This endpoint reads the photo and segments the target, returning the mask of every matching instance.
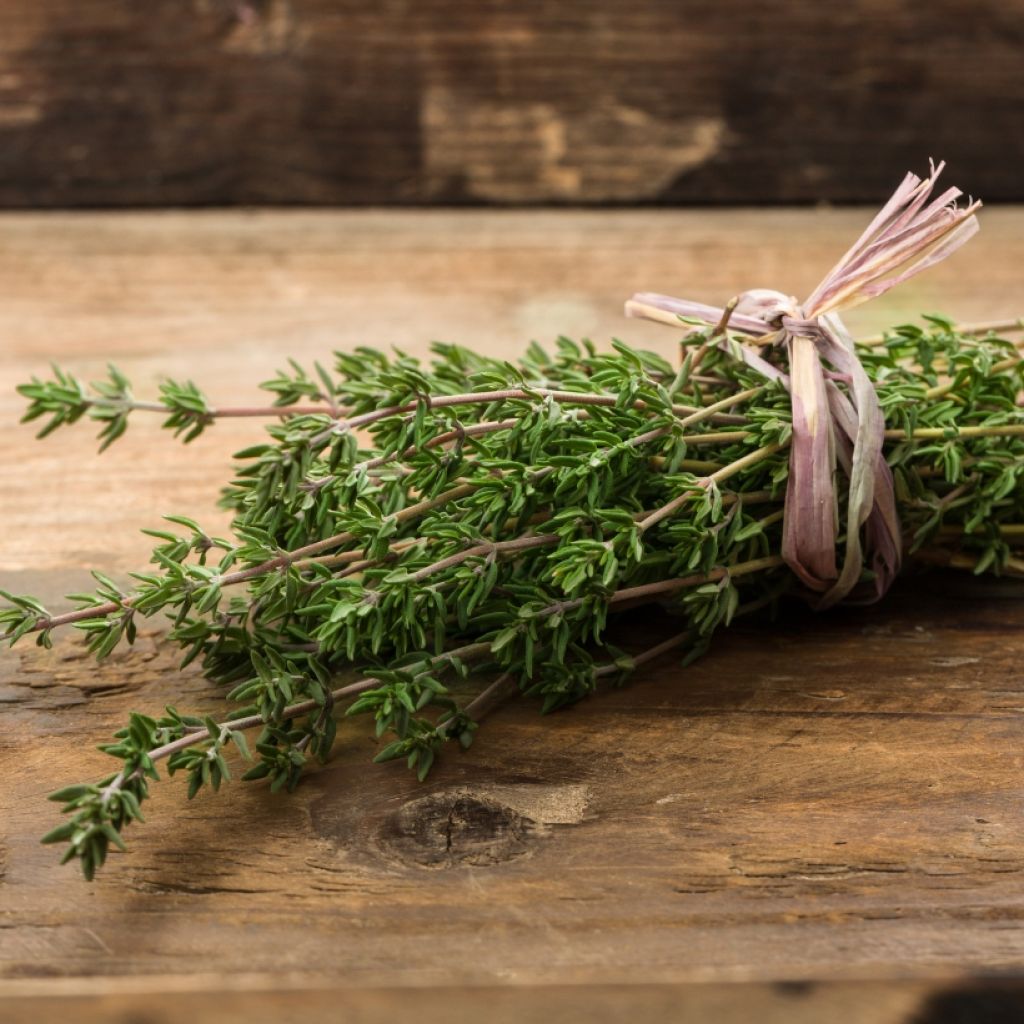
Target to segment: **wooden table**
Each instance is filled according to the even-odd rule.
[[[133,709],[218,708],[217,693],[146,631],[137,647],[94,666],[72,635],[47,654],[28,645],[0,655],[0,1017],[13,1022],[72,1012],[79,1019],[288,1020],[319,1011],[367,1023],[415,1013],[418,1021],[659,1020],[739,1020],[754,1005],[762,1021],[939,1021],[968,974],[1019,971],[1024,953],[1024,675],[1024,605],[1016,586],[940,576],[905,582],[880,606],[731,629],[703,662],[683,672],[668,658],[623,689],[544,720],[525,704],[500,710],[467,755],[449,755],[424,786],[399,767],[371,767],[372,742],[361,728],[345,727],[334,760],[282,800],[255,784],[187,803],[177,781],[162,783],[126,854],[88,885],[36,840],[56,820],[46,792],[105,770],[96,749]],[[149,542],[136,531],[171,510],[223,527],[213,503],[233,451],[260,435],[254,422],[220,424],[185,451],[146,421],[99,459],[87,425],[37,444],[18,418],[13,386],[54,360],[87,378],[113,360],[147,393],[163,375],[196,378],[216,401],[241,400],[290,355],[305,361],[360,342],[422,351],[433,337],[510,353],[532,337],[617,335],[670,350],[671,332],[620,318],[621,300],[642,288],[719,301],[748,285],[807,292],[861,228],[865,211],[781,211],[560,213],[320,212],[5,215],[0,220],[0,587],[52,598],[87,585],[87,567],[119,572],[144,565]],[[969,320],[1024,312],[1024,209],[986,210],[982,235],[953,260],[849,318],[863,332],[934,309]]]

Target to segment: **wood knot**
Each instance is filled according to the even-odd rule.
[[[404,862],[430,868],[448,868],[460,865],[481,866],[495,865],[522,856],[530,851],[529,837],[541,828],[536,822],[495,799],[461,790],[430,794],[404,803],[382,823],[379,834],[380,843],[392,855]]]

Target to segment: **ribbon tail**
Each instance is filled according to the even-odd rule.
[[[835,488],[835,448],[823,367],[814,340],[807,336],[791,335],[789,341],[790,380],[793,430],[790,455],[790,469],[783,524],[782,556],[793,572],[810,588],[818,592],[830,589],[837,576],[835,553],[838,524]]]
[[[701,321],[709,326],[714,326],[720,321],[724,313],[724,308],[672,297],[656,293],[635,293],[625,305],[625,316],[634,318],[649,319],[672,326],[685,327],[688,321]],[[773,329],[761,319],[735,312],[729,318],[729,328],[758,338],[773,333]]]
[[[865,535],[868,549],[871,553],[871,566],[875,575],[873,600],[878,600],[884,596],[899,572],[902,561],[902,544],[898,522],[894,523],[891,516],[895,511],[894,483],[892,473],[887,463],[881,458],[882,470],[877,473],[875,483],[876,500],[866,524]]]
[[[898,521],[892,519],[896,508],[892,472],[881,455],[876,465],[874,480],[874,501],[865,525],[864,547],[868,553],[874,577],[873,594],[865,603],[881,599],[895,578],[901,565],[901,539]],[[852,469],[854,444],[858,427],[857,413],[847,396],[830,381],[828,385],[830,407],[838,428],[836,437],[838,460],[848,479]]]
[[[672,298],[654,293],[636,293],[625,305],[625,313],[627,317],[649,320],[671,326],[685,327],[686,323],[681,317],[703,321],[708,327],[720,323],[726,309]],[[778,333],[763,321],[734,312],[729,319],[729,330],[717,340],[717,348],[734,358],[740,360],[767,379],[788,385],[787,375],[763,358],[754,348],[742,344],[729,333],[734,329],[766,341]]]
[[[845,597],[858,582],[863,564],[861,529],[867,524],[866,536],[879,596],[885,592],[899,570],[901,562],[901,540],[891,472],[884,458],[884,419],[873,384],[856,355],[853,341],[838,316],[831,314],[820,317],[822,355],[838,370],[849,378],[852,402],[835,387],[830,388],[829,402],[835,421],[852,444],[849,469],[849,490],[846,520],[846,545],[842,570],[834,585],[822,598],[821,607],[829,607]]]

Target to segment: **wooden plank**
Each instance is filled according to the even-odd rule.
[[[1024,953],[1024,817],[1020,812],[1022,693],[1016,671],[1024,603],[969,592],[944,579],[925,588],[899,590],[884,607],[816,620],[796,613],[784,626],[735,628],[698,667],[681,674],[668,660],[624,689],[544,721],[526,703],[499,712],[466,756],[449,754],[424,786],[399,766],[370,766],[374,746],[361,723],[343,728],[336,757],[289,798],[274,799],[256,785],[186,803],[181,784],[162,783],[127,856],[116,857],[96,883],[85,885],[36,842],[55,817],[42,796],[55,787],[103,772],[105,757],[88,749],[121,725],[130,707],[217,709],[220,696],[147,635],[138,650],[113,657],[100,671],[70,642],[43,656],[31,648],[4,658],[3,842],[6,850],[0,964],[7,976],[202,973],[207,970],[321,974],[349,984],[657,982],[731,978],[810,979],[943,968],[948,971],[1014,968]],[[634,617],[621,627],[624,641],[642,645],[652,632]]]
[[[672,333],[657,325],[622,318],[622,304],[635,290],[654,290],[720,304],[742,288],[768,286],[805,296],[866,225],[868,211],[651,211],[472,213],[355,211],[120,214],[13,214],[3,218],[0,242],[1,423],[12,424],[23,408],[12,387],[57,359],[82,376],[101,375],[108,360],[122,366],[141,392],[154,393],[160,377],[196,377],[218,404],[238,404],[292,356],[309,363],[336,348],[368,343],[422,353],[434,337],[499,353],[517,352],[532,338],[550,343],[559,333],[605,340],[616,335],[671,355]],[[7,529],[0,537],[0,564],[11,570],[96,567],[106,571],[144,563],[150,546],[136,530],[172,510],[222,525],[211,505],[230,467],[227,455],[260,437],[254,423],[227,422],[200,438],[184,457],[154,429],[134,429],[98,462],[89,429],[66,433],[59,446],[34,444],[31,426],[1,432],[0,485]],[[1019,267],[1024,265],[1024,209],[992,209],[982,212],[982,232],[966,252],[850,315],[850,325],[869,333],[929,310],[977,320],[1021,314]],[[40,549],[40,508],[60,509],[61,525]],[[83,505],[83,494],[94,494],[95,506]]]
[[[682,673],[668,659],[620,690],[545,720],[527,705],[500,710],[466,756],[450,755],[424,786],[396,766],[369,766],[374,744],[358,724],[344,727],[336,758],[283,800],[254,785],[187,803],[177,781],[162,783],[130,850],[87,886],[36,841],[54,819],[46,792],[103,770],[104,756],[91,748],[121,724],[128,708],[218,708],[220,696],[191,669],[181,673],[155,633],[97,669],[70,638],[50,653],[19,647],[0,659],[0,972],[13,998],[54,1010],[24,979],[139,976],[137,990],[97,982],[95,1012],[138,1012],[135,994],[168,991],[182,975],[216,990],[209,972],[287,985],[312,979],[370,1019],[384,1005],[348,987],[529,985],[534,995],[496,995],[509,1020],[573,1001],[551,985],[643,986],[608,995],[608,1008],[642,997],[669,1020],[679,984],[920,976],[922,988],[895,989],[893,1014],[907,1012],[953,974],[1018,969],[1024,952],[1020,640],[1024,611],[1017,587],[942,576],[906,583],[881,606],[731,629],[707,659]],[[1,421],[17,417],[12,385],[53,357],[86,377],[114,358],[147,390],[162,372],[197,378],[219,399],[248,393],[291,353],[307,360],[335,346],[392,340],[418,352],[431,335],[506,352],[526,335],[619,333],[670,350],[669,331],[619,320],[620,298],[643,286],[720,300],[746,284],[778,284],[802,294],[857,231],[863,211],[747,214],[320,214],[10,215],[0,219]],[[219,426],[186,454],[142,423],[99,461],[84,430],[36,445],[27,426],[0,431],[1,586],[53,595],[82,586],[85,565],[122,570],[143,564],[146,540],[129,531],[172,509],[206,521],[230,451],[256,435],[254,425]],[[869,329],[925,305],[974,319],[1018,313],[1024,210],[990,211],[974,251],[863,310],[857,323]],[[627,643],[657,634],[659,624],[634,615],[621,626]],[[785,1010],[788,997],[766,990],[759,1002]],[[460,1012],[487,1005],[487,996],[468,994]],[[435,994],[422,1002],[425,1019],[443,1004]]]
[[[825,1021],[847,1024],[997,1024],[1018,1019],[1024,1004],[1022,984],[1002,978],[979,981],[874,981],[770,984],[738,983],[667,985],[575,985],[376,988],[326,985],[322,979],[297,979],[268,986],[266,978],[257,976],[241,979],[161,979],[141,985],[131,979],[67,985],[53,981],[8,984],[8,997],[0,996],[4,1024],[35,1024],[40,1020],[72,1018],[81,1024],[142,1021],[159,1024],[188,1020],[201,1024],[275,1024],[313,1019],[344,1019],[347,1024],[387,1024],[410,1016],[420,1024],[477,1024],[481,1019],[498,1024],[617,1024],[628,1016],[655,1024],[747,1024],[754,1019],[765,1024],[820,1024]]]
[[[1024,64],[1018,59],[1024,4],[984,0],[827,3],[798,0],[772,5],[642,0],[595,5],[584,0],[502,2],[323,0],[89,0],[8,0],[0,11],[0,203],[6,207],[258,203],[786,202],[879,200],[908,167],[921,167],[932,154],[950,159],[958,182],[989,200],[1022,200]]]

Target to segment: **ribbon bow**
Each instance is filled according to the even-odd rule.
[[[895,503],[892,474],[883,455],[884,419],[874,388],[855,351],[855,343],[837,314],[879,295],[947,257],[978,231],[977,200],[958,207],[961,190],[951,187],[932,200],[931,193],[945,164],[939,163],[924,180],[910,172],[858,240],[838,262],[803,304],[778,292],[762,289],[745,292],[724,309],[650,293],[639,293],[626,303],[626,314],[679,327],[680,317],[695,318],[756,338],[757,344],[786,346],[789,375],[760,356],[754,348],[720,339],[719,345],[768,378],[781,381],[791,394],[793,429],[781,551],[787,564],[808,588],[819,594],[818,607],[829,607],[847,596],[859,581],[865,562],[874,571],[874,600],[884,594],[901,567],[901,533]],[[837,461],[849,480],[845,545],[841,567],[837,566],[836,548],[840,522],[835,476]]]

